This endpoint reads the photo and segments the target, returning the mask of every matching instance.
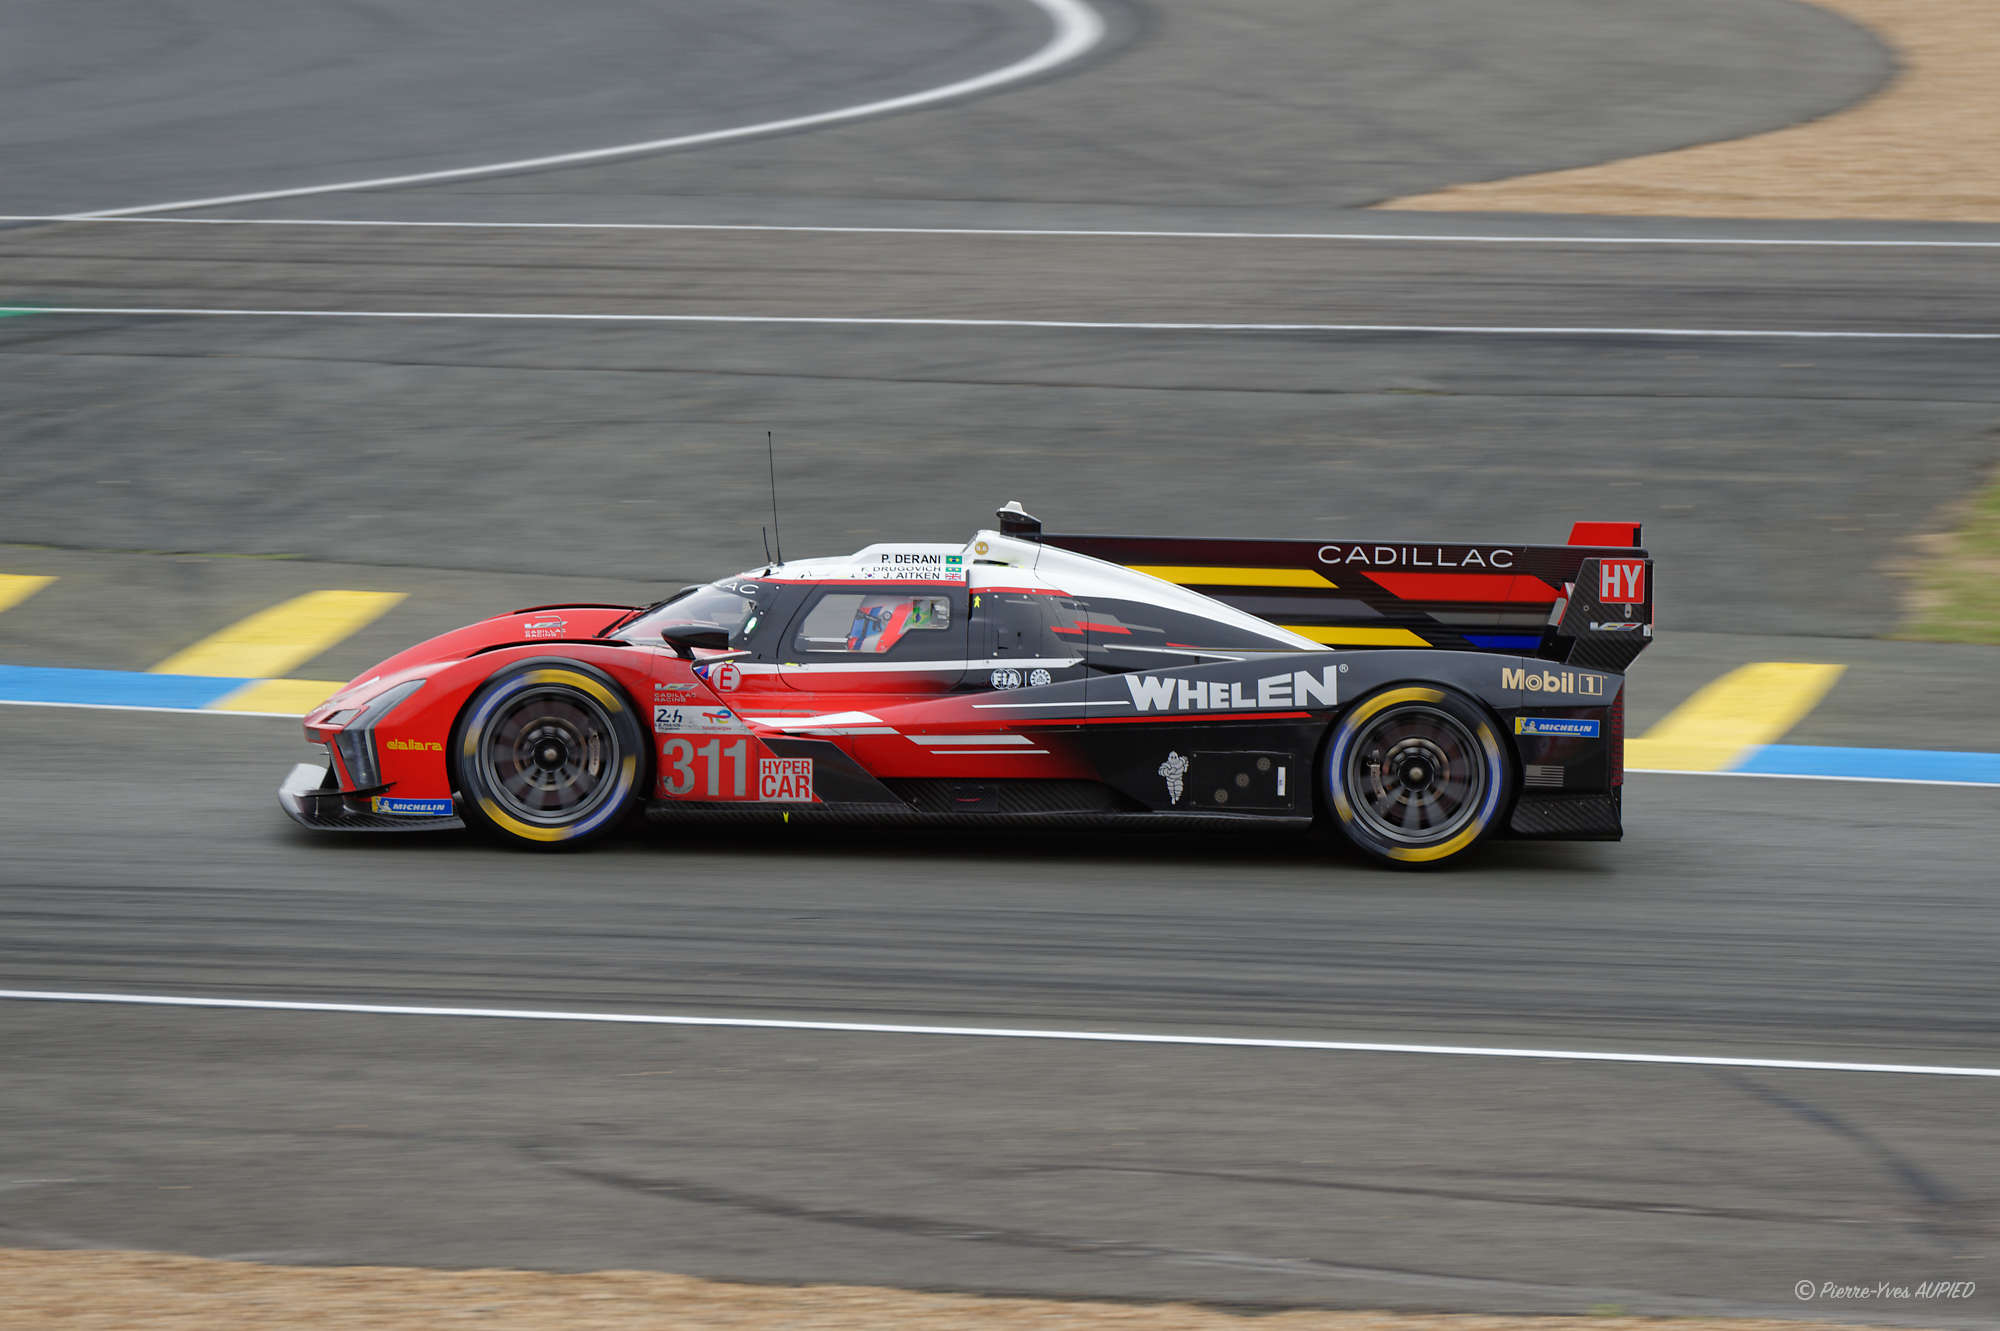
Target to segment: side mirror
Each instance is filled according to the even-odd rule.
[[[662,630],[661,637],[682,659],[693,659],[694,648],[727,650],[730,644],[727,630],[716,624],[703,622],[691,622],[670,626]]]

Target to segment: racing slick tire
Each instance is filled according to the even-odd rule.
[[[494,676],[471,698],[455,726],[450,754],[462,812],[468,822],[504,840],[541,850],[571,847],[606,833],[620,822],[645,784],[649,746],[633,707],[617,684],[601,671],[571,660],[523,661]]]
[[[1430,685],[1403,685],[1386,688],[1362,700],[1339,719],[1331,733],[1322,765],[1323,796],[1348,840],[1374,858],[1402,866],[1436,865],[1464,853],[1499,825],[1510,801],[1513,772],[1494,721],[1480,705],[1457,691]]]

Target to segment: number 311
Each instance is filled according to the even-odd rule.
[[[694,792],[700,775],[706,775],[700,795],[710,798],[722,797],[723,766],[726,762],[731,773],[730,796],[742,798],[747,797],[747,740],[737,739],[726,744],[718,739],[710,739],[698,746],[688,737],[675,737],[662,744],[663,788],[668,795],[683,796]]]

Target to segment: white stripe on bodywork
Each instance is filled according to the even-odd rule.
[[[738,667],[745,674],[800,673],[932,673],[1005,668],[1066,668],[1079,664],[1082,658],[997,658],[974,660],[894,661],[786,662],[780,665],[745,663]]]
[[[1027,745],[1033,742],[1025,736],[997,734],[948,735],[933,734],[914,734],[906,736],[916,744],[932,746],[1001,745]]]
[[[742,713],[744,717],[778,729],[822,729],[852,727],[885,727],[880,717],[865,712],[850,711],[844,712],[783,718],[776,716],[767,717]]]

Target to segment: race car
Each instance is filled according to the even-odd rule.
[[[1624,671],[1653,637],[1652,563],[1633,523],[1577,523],[1566,546],[1053,535],[1014,501],[963,545],[882,542],[843,557],[780,562],[683,590],[652,606],[586,603],[533,606],[449,632],[381,662],[305,717],[305,737],[323,751],[282,783],[280,803],[302,825],[329,830],[412,831],[473,826],[524,846],[571,847],[607,832],[638,808],[650,819],[1003,827],[1336,828],[1365,854],[1398,865],[1439,865],[1492,837],[1616,841],[1622,830]]]

